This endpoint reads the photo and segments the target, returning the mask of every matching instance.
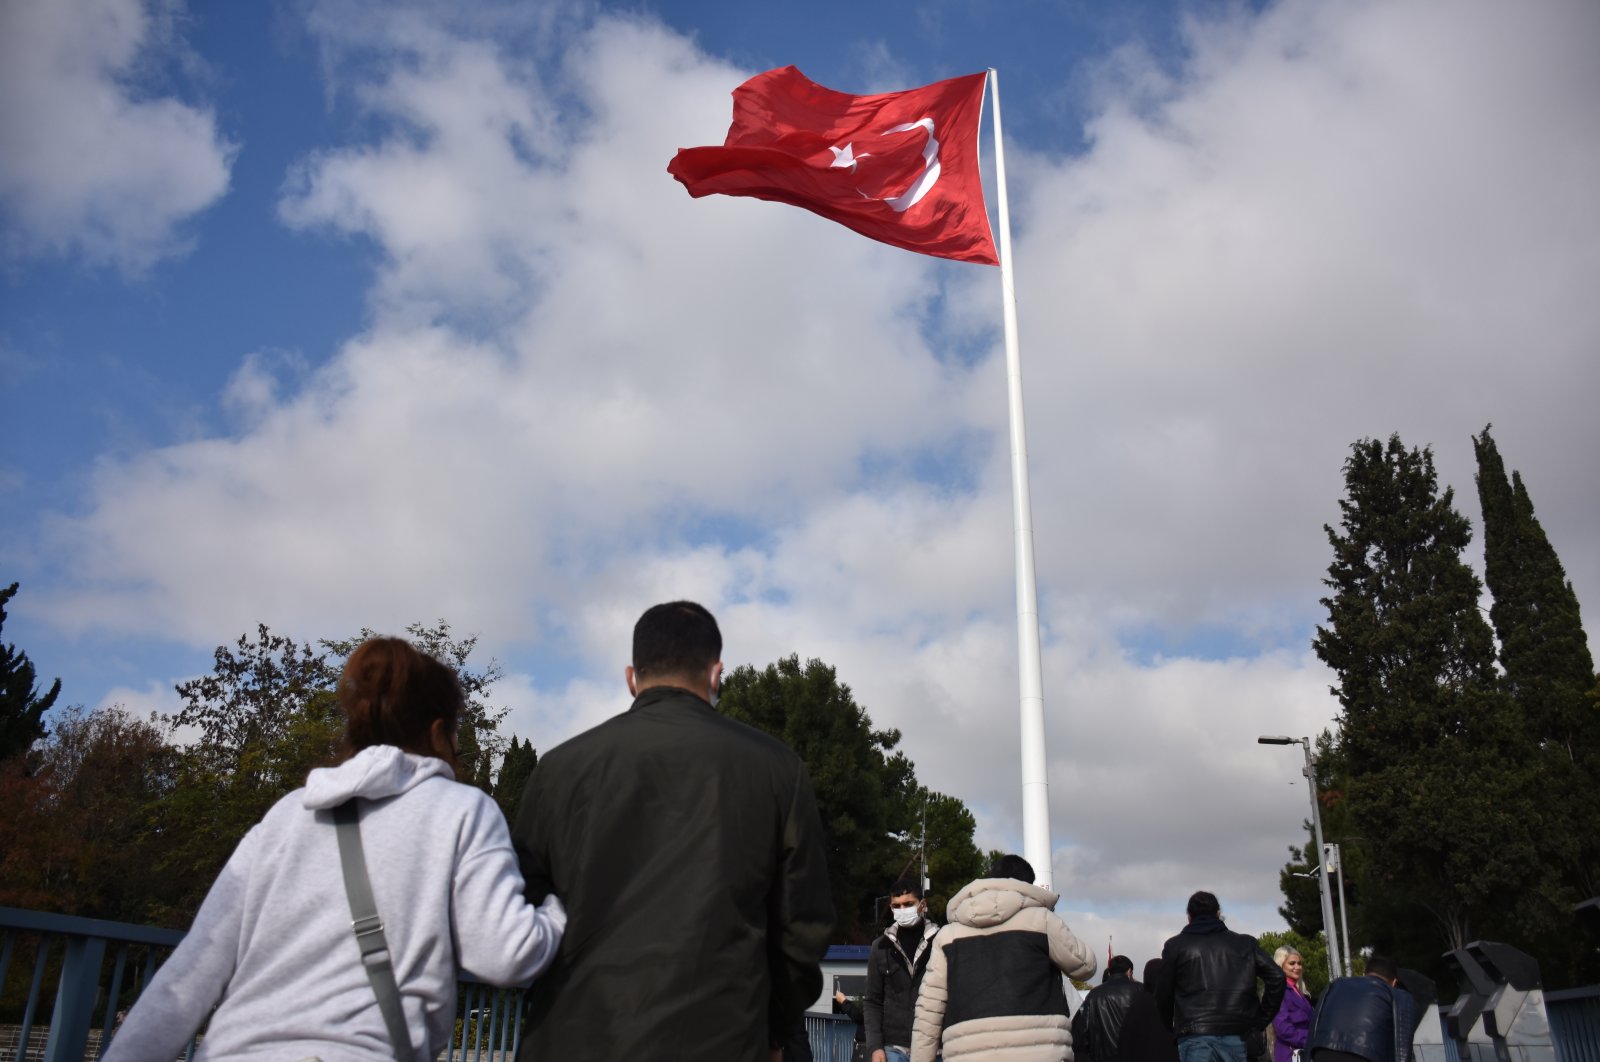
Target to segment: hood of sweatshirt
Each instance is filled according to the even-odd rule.
[[[454,780],[454,774],[450,766],[441,759],[412,754],[393,746],[376,745],[367,747],[345,762],[335,767],[314,769],[309,773],[302,802],[305,808],[315,810],[334,808],[353,797],[377,800],[398,795],[407,791],[428,778],[439,776]]]
[[[947,920],[976,928],[982,928],[1001,924],[1009,920],[1025,907],[1041,907],[1053,910],[1060,897],[1051,891],[1019,880],[1007,878],[976,879],[950,899],[947,909]]]

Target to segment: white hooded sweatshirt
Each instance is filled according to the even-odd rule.
[[[553,895],[537,908],[529,906],[503,815],[483,791],[456,782],[446,762],[374,745],[338,767],[313,770],[304,788],[285,795],[243,839],[213,885],[186,936],[129,1013],[105,1057],[110,1062],[176,1059],[215,1005],[197,1058],[391,1059],[395,1057],[354,936],[330,808],[360,796],[360,828],[374,896],[382,918],[416,1059],[433,1059],[445,1048],[455,1003],[457,968],[494,985],[526,985],[546,967],[557,950],[567,916]]]

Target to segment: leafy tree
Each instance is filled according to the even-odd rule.
[[[272,633],[263,623],[255,632],[215,651],[213,672],[176,687],[184,706],[170,721],[174,735],[197,735],[182,751],[172,792],[160,805],[161,826],[176,840],[163,852],[167,868],[181,872],[186,883],[163,916],[174,924],[186,923],[239,840],[281,797],[303,784],[310,769],[337,761],[343,720],[337,706],[336,689],[344,658],[375,632],[364,629],[357,638],[321,641],[318,648]],[[484,699],[501,672],[494,661],[480,671],[467,663],[477,638],[454,638],[446,621],[433,626],[414,624],[406,629],[414,643],[456,670],[468,700],[461,736],[460,779],[490,790],[491,755],[501,740],[493,734],[506,710],[488,707]]]
[[[913,764],[897,748],[901,734],[896,730],[877,730],[833,668],[814,658],[802,665],[795,654],[759,670],[747,665],[724,675],[718,708],[726,714],[782,739],[802,758],[812,779],[827,842],[831,886],[839,917],[838,940],[864,941],[880,930],[873,904],[890,882],[903,875],[916,876],[919,860],[923,806],[927,805],[927,853],[935,889],[929,907],[940,915],[946,898],[981,872],[984,862],[971,837],[976,824],[958,799],[930,792],[916,783]]]
[[[901,738],[897,730],[874,730],[869,716],[853,699],[849,687],[839,682],[833,668],[814,658],[802,666],[794,654],[759,671],[746,664],[723,676],[718,708],[725,714],[778,737],[798,754],[809,770],[827,842],[830,883],[839,919],[838,931],[845,940],[863,936],[863,905],[881,890],[884,841],[889,828],[890,800],[896,785],[903,785],[911,770],[904,754],[893,751]]]
[[[888,852],[889,861],[883,864],[879,883],[891,882],[902,877],[916,878],[925,852],[930,883],[926,897],[930,912],[943,922],[949,898],[974,879],[984,876],[990,864],[974,842],[975,820],[962,801],[957,798],[931,791],[913,782],[903,788],[890,805],[891,832],[899,841]]]
[[[1318,628],[1314,649],[1339,679],[1333,690],[1341,704],[1336,776],[1346,779],[1350,840],[1359,840],[1365,866],[1361,881],[1366,940],[1422,969],[1441,972],[1438,953],[1494,931],[1524,939],[1532,924],[1548,923],[1552,913],[1539,847],[1550,818],[1537,798],[1536,765],[1512,700],[1499,688],[1490,629],[1478,611],[1479,581],[1461,557],[1472,536],[1469,523],[1453,507],[1453,491],[1439,491],[1430,449],[1408,449],[1393,435],[1386,445],[1375,440],[1358,441],[1346,463],[1341,528],[1326,528],[1335,555],[1326,582],[1329,623]]]
[[[175,753],[154,721],[139,720],[118,705],[87,712],[75,706],[65,709],[38,750],[36,769],[24,774],[17,759],[0,767],[0,796],[8,813],[0,818],[0,904],[134,922],[147,922],[172,884],[156,856],[167,840],[155,827],[158,806],[172,788]]]
[[[0,761],[28,751],[47,732],[41,718],[55,703],[61,688],[59,677],[43,696],[39,696],[35,683],[36,675],[34,666],[25,653],[17,650],[13,644],[0,643]],[[14,582],[0,592],[0,629],[3,629],[6,614],[5,606],[17,593],[20,584]]]

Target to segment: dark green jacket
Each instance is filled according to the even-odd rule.
[[[567,909],[568,923],[558,957],[532,989],[520,1058],[525,1062],[628,1059],[632,1062],[765,1062],[770,1044],[780,1043],[822,990],[820,966],[834,923],[821,827],[809,778],[797,756],[778,740],[718,714],[706,701],[681,689],[659,687],[642,692],[628,711],[562,744],[541,758],[524,792],[512,833],[531,901],[555,891]]]

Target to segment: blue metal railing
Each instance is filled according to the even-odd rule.
[[[17,1062],[39,1056],[46,1062],[71,1062],[97,1058],[115,1034],[117,1014],[132,1004],[185,934],[179,931],[0,906],[0,997],[4,999],[14,958],[31,955],[33,960],[14,1053],[0,1046],[0,1062]],[[455,1032],[446,1053],[447,1062],[493,1062],[514,1057],[519,1046],[525,1000],[524,990],[495,988],[463,974],[458,977]],[[41,1053],[30,1044],[45,1027],[49,1031]],[[185,1058],[192,1058],[199,1036],[189,1043]]]
[[[16,1054],[18,1062],[27,1057],[32,1031],[41,1018],[49,1018],[49,1032],[43,1052],[45,1062],[70,1062],[98,1056],[98,1046],[91,1052],[90,1041],[97,1011],[101,1044],[110,1040],[125,987],[133,997],[148,983],[158,966],[184,936],[182,932],[116,922],[0,907],[0,993],[4,990],[13,958],[31,944],[34,957],[30,986],[24,1004]],[[47,1014],[40,1012],[45,978],[60,945],[54,999]],[[102,995],[108,945],[114,946],[108,986]]]
[[[1546,1009],[1558,1062],[1600,1062],[1600,986],[1589,986],[1583,988],[1545,992]]]

